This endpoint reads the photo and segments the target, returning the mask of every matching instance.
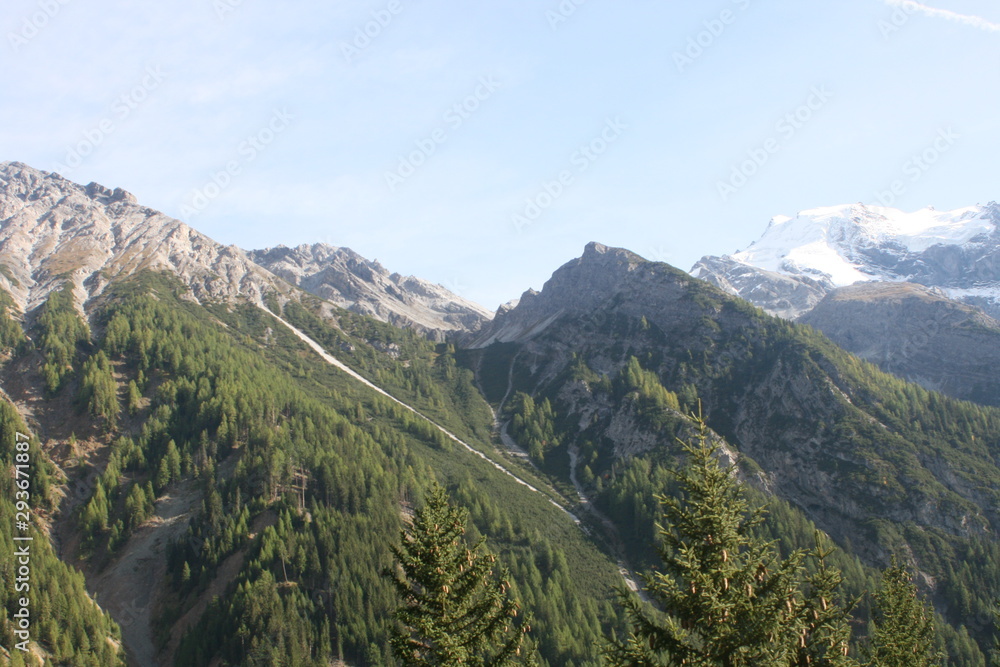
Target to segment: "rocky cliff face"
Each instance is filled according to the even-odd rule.
[[[846,350],[878,365],[884,370],[933,390],[958,398],[991,405],[1000,405],[1000,323],[976,309],[945,298],[940,291],[909,283],[861,283],[833,291],[798,321],[817,328]]]
[[[284,246],[250,251],[249,255],[257,263],[290,283],[346,309],[400,326],[411,327],[439,339],[448,333],[475,331],[491,318],[492,313],[475,303],[462,298],[442,287],[414,277],[391,273],[377,262],[368,260],[349,249],[320,243],[289,248]]]
[[[704,280],[731,294],[738,295],[771,314],[788,319],[793,319],[813,308],[834,286],[831,280],[822,277],[794,276],[766,270],[736,261],[727,257],[704,257],[691,269],[691,274]]]
[[[98,184],[78,185],[56,174],[36,170],[15,161],[0,164],[0,287],[9,292],[24,312],[40,304],[50,291],[69,279],[74,285],[78,303],[82,304],[99,295],[112,279],[145,269],[172,271],[191,287],[194,298],[245,299],[259,303],[268,291],[288,292],[291,288],[251,261],[243,251],[233,246],[224,246],[175,219],[138,204],[133,196],[120,188],[112,190]]]

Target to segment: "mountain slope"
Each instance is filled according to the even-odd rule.
[[[299,295],[291,286],[297,286],[339,306],[401,326],[410,326],[440,340],[448,333],[475,330],[492,315],[483,308],[421,279],[390,274],[385,268],[346,249],[319,244],[245,252],[239,248],[218,243],[180,221],[138,204],[131,194],[119,188],[111,190],[94,182],[84,187],[53,173],[43,172],[13,161],[0,164],[0,287],[12,295],[21,312],[31,311],[67,277],[73,282],[77,300],[83,303],[101,294],[112,280],[146,270],[166,270],[184,279],[195,299],[249,300],[260,305],[272,294],[281,302]]]
[[[780,216],[772,219],[762,237],[745,250],[725,257],[705,257],[692,268],[692,274],[782,316],[796,317],[817,303],[816,294],[861,281],[906,281],[943,289],[951,298],[1000,314],[1000,205],[994,202],[984,206],[975,206],[941,213],[930,207],[910,214],[896,209],[858,204],[806,210],[793,217]]]
[[[516,308],[499,316],[472,343],[470,364],[496,373],[509,369],[513,389],[531,396],[535,407],[548,402],[552,410],[521,411],[515,403],[512,424],[536,424],[519,430],[545,434],[539,464],[563,476],[571,461],[578,460],[577,475],[588,480],[597,503],[630,535],[650,535],[655,517],[653,495],[668,484],[682,411],[696,409],[699,397],[709,425],[739,451],[745,475],[760,489],[787,501],[870,565],[885,565],[889,552],[907,552],[919,568],[936,582],[931,592],[952,623],[965,624],[984,642],[989,624],[973,625],[964,618],[987,618],[1000,558],[996,452],[1000,451],[1000,411],[953,401],[900,381],[851,356],[811,329],[765,315],[750,305],[672,267],[647,261],[628,251],[589,244],[582,256],[558,269],[539,294],[527,294]],[[957,575],[942,554],[968,553],[985,545],[988,552],[972,570]],[[954,605],[960,589],[967,608],[959,613]]]
[[[859,284],[834,290],[810,311],[800,318],[799,322],[813,326],[846,350],[897,376],[954,397],[990,405],[1000,405],[1000,323],[974,308],[943,297],[940,292],[910,283],[875,283]]]
[[[400,326],[409,326],[443,340],[445,333],[476,330],[493,315],[481,306],[456,295],[441,286],[410,276],[405,277],[388,271],[377,262],[367,260],[349,249],[318,243],[290,248],[284,246],[248,252],[252,260],[290,283],[343,308]]]
[[[836,558],[858,592],[867,575],[854,556],[882,565],[890,551],[901,552],[919,567],[927,588],[952,625],[942,631],[959,665],[983,664],[980,651],[956,630],[963,627],[985,641],[990,597],[1000,592],[998,540],[1000,411],[952,401],[893,379],[845,353],[813,330],[771,317],[676,269],[597,243],[480,330],[465,334],[471,348],[460,350],[305,294],[247,258],[97,185],[82,187],[21,166],[6,165],[1,272],[17,299],[0,290],[0,382],[18,413],[39,437],[38,456],[65,470],[68,480],[53,473],[53,536],[61,558],[82,568],[93,591],[119,624],[132,664],[217,664],[392,665],[385,642],[393,599],[382,572],[392,542],[433,479],[473,514],[472,536],[484,535],[512,574],[510,582],[534,616],[542,664],[598,665],[596,639],[622,627],[612,588],[621,582],[619,551],[631,562],[650,562],[657,493],[671,490],[670,472],[678,463],[672,438],[685,435],[700,397],[710,426],[731,444],[724,451],[759,495],[775,498],[768,530],[788,549],[811,540],[813,519],[848,551]],[[519,439],[543,472],[495,450],[492,413],[477,386],[502,406],[503,437]],[[91,640],[116,642],[114,624],[98,622],[75,630],[65,653],[85,652]],[[326,259],[356,261],[331,249],[311,247],[295,260],[303,278]],[[318,347],[367,381],[361,381],[315,355]],[[269,313],[280,316],[316,343],[307,344]],[[18,306],[35,309],[30,318],[17,317]],[[122,599],[142,581],[138,597]]]
[[[389,547],[433,479],[472,512],[472,534],[486,536],[545,635],[538,637],[540,656],[549,664],[598,665],[598,650],[592,640],[621,626],[613,601],[618,569],[566,512],[566,503],[527,467],[509,477],[494,461],[491,411],[448,346],[308,295],[253,263],[241,250],[222,247],[177,221],[134,204],[126,193],[76,185],[21,165],[4,165],[0,264],[12,296],[0,291],[0,382],[12,405],[38,435],[37,458],[67,472],[54,477],[51,504],[53,551],[86,574],[88,587],[122,629],[102,615],[82,624],[72,609],[45,610],[38,618],[73,631],[41,633],[39,648],[56,655],[86,654],[91,641],[108,643],[106,665],[127,652],[131,665],[275,664],[326,665],[340,661],[353,665],[393,665],[386,641],[394,597],[380,570],[389,564]],[[268,308],[305,330],[346,366],[421,412],[419,416],[325,361],[269,314]],[[55,600],[86,601],[78,575]],[[424,414],[482,454],[476,455],[446,437]],[[0,414],[5,434],[12,425]]]

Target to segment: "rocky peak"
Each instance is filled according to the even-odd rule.
[[[726,257],[709,257],[701,259],[690,271],[693,276],[702,279],[731,294],[741,296],[770,313],[788,319],[794,319],[815,306],[834,286],[829,279],[804,275],[792,276],[762,269],[738,262]]]
[[[294,285],[344,308],[397,325],[414,328],[439,341],[449,333],[475,331],[491,318],[491,313],[477,304],[454,294],[445,288],[414,277],[390,272],[377,261],[369,260],[350,249],[318,243],[300,245],[294,248],[282,246],[248,252],[255,262]]]
[[[613,303],[624,310],[671,313],[670,306],[683,295],[685,285],[691,282],[689,275],[666,264],[649,261],[626,249],[609,247],[593,242],[587,245],[581,257],[571,260],[555,271],[540,292],[526,291],[514,308],[499,310],[492,323],[466,343],[471,347],[485,347],[495,342],[523,342],[538,335],[561,316],[594,311],[606,304]]]
[[[135,197],[121,188],[112,189],[93,182],[83,187],[56,174],[37,170],[18,162],[0,163],[0,287],[11,294],[23,312],[34,308],[67,279],[73,283],[77,302],[82,305],[102,293],[111,281],[145,269],[173,271],[191,287],[193,298],[244,299],[259,303],[267,291],[289,289],[273,276],[251,262],[239,248],[224,246],[177,220],[136,203]]]
[[[119,187],[112,190],[95,182],[91,182],[86,186],[85,190],[88,196],[101,203],[108,204],[119,202],[124,202],[130,204],[137,204],[135,196]]]
[[[351,250],[320,243],[253,251],[252,258],[236,246],[224,246],[177,220],[139,204],[130,192],[92,182],[85,186],[17,162],[0,163],[0,287],[12,294],[21,311],[29,311],[44,301],[50,291],[70,280],[81,307],[102,293],[111,281],[145,269],[172,271],[188,284],[195,299],[249,300],[260,305],[269,292],[294,296],[293,284],[344,307],[399,325],[413,326],[440,340],[446,332],[475,330],[491,317],[489,311],[442,288],[410,276],[391,274],[378,262],[368,260]]]

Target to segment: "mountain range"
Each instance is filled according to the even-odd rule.
[[[1000,404],[1000,392],[994,379],[1000,372],[996,357],[997,318],[1000,314],[1000,204],[992,203],[943,212],[928,208],[909,213],[895,209],[858,204],[801,211],[794,217],[774,217],[760,238],[743,251],[724,256],[706,256],[696,263],[691,273],[778,316],[810,324],[849,351],[898,376],[952,396],[993,405]]]
[[[735,256],[703,258],[690,273],[622,249],[591,242],[543,285],[493,314],[437,285],[393,273],[345,248],[320,244],[247,251],[219,244],[183,223],[141,205],[125,190],[81,184],[13,162],[0,165],[0,461],[10,463],[15,432],[30,433],[35,461],[39,604],[34,652],[59,664],[210,665],[238,664],[393,665],[386,641],[394,599],[383,575],[390,547],[435,479],[470,511],[473,537],[483,536],[510,572],[510,581],[535,619],[540,664],[600,665],[598,638],[624,629],[615,591],[656,567],[657,494],[671,492],[682,454],[675,441],[692,435],[698,412],[751,495],[770,508],[762,530],[787,549],[809,546],[817,529],[832,536],[849,595],[861,594],[894,554],[906,560],[938,614],[938,644],[956,665],[983,665],[992,636],[992,605],[1000,593],[1000,373],[1000,344],[997,205],[911,214],[859,205],[816,210],[773,220],[761,240]],[[5,648],[12,629],[7,616],[0,627]],[[0,512],[14,514],[5,486]],[[83,614],[96,601],[107,615]],[[9,615],[17,601],[0,597]],[[864,635],[865,606],[855,632]]]
[[[940,213],[931,207],[910,213],[891,208],[854,204],[801,211],[795,217],[781,216],[772,218],[763,235],[746,249],[731,255],[703,257],[690,272],[775,314],[792,319],[811,309],[824,295],[834,289],[860,282],[911,282],[938,289],[949,298],[978,307],[995,316],[1000,315],[1000,204],[990,203]]]
[[[190,285],[194,299],[244,299],[261,305],[268,294],[280,301],[296,297],[290,285],[299,286],[337,306],[386,321],[412,327],[440,339],[446,332],[474,330],[490,317],[489,311],[424,280],[392,274],[348,249],[319,244],[248,251],[218,243],[180,221],[138,204],[133,195],[119,188],[110,189],[95,183],[82,187],[52,173],[35,170],[17,162],[0,163],[0,251],[4,259],[0,286],[12,295],[21,311],[30,311],[69,276],[82,304],[99,296],[113,279],[143,270],[168,270]]]

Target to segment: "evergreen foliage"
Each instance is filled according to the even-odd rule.
[[[707,426],[698,418],[699,431],[693,442],[682,442],[689,463],[678,472],[679,495],[659,497],[663,513],[663,524],[659,527],[663,571],[654,573],[645,587],[653,601],[661,605],[665,616],[647,610],[637,598],[625,595],[624,600],[631,624],[631,634],[626,641],[612,641],[607,652],[612,665],[695,665],[728,667],[791,664],[804,631],[796,598],[801,574],[802,551],[781,558],[772,544],[755,537],[753,530],[761,520],[760,511],[751,511],[730,466],[719,465],[719,448],[709,441]]]
[[[803,640],[796,649],[796,655],[791,664],[797,667],[856,667],[857,663],[849,654],[851,642],[851,614],[858,600],[844,604],[842,591],[844,578],[840,570],[830,565],[828,559],[835,552],[821,532],[815,531],[816,547],[812,555],[817,565],[815,570],[805,579],[807,594],[804,599],[802,613],[804,628]]]
[[[475,385],[473,373],[457,364],[454,346],[447,344],[434,344],[411,329],[404,329],[347,311],[337,311],[334,327],[318,314],[321,310],[318,302],[304,305],[290,301],[284,308],[284,317],[357,372],[466,440],[489,442],[492,414]]]
[[[337,659],[358,667],[397,664],[389,643],[396,600],[391,582],[382,575],[391,542],[401,529],[400,506],[424,494],[435,478],[447,483],[470,514],[470,542],[485,536],[499,568],[507,568],[525,609],[539,629],[538,663],[544,665],[597,666],[600,654],[594,640],[619,625],[621,616],[612,603],[616,568],[572,522],[543,495],[527,492],[487,462],[461,451],[433,425],[321,361],[292,334],[259,308],[222,304],[200,305],[180,297],[184,287],[169,276],[147,274],[111,286],[94,317],[104,335],[85,365],[92,374],[106,368],[102,354],[124,387],[131,419],[119,419],[106,452],[107,463],[78,512],[84,552],[99,564],[127,546],[131,533],[154,513],[156,495],[168,491],[197,495],[187,532],[168,546],[168,587],[156,625],[158,642],[177,642],[174,664],[190,667],[278,664],[324,667]],[[435,420],[486,449],[492,419],[467,370],[456,368],[452,349],[405,336],[395,339],[361,319],[353,326],[380,346],[390,339],[402,352],[380,351],[318,320],[299,315],[364,374],[381,373],[418,390],[421,409],[436,410]],[[168,637],[171,626],[201,600],[208,608],[183,637]],[[222,591],[214,601],[204,600],[210,586]],[[353,344],[356,353],[345,356],[339,343]]]
[[[656,493],[673,493],[671,471],[677,460],[671,441],[687,429],[682,411],[700,395],[705,399],[708,425],[718,434],[741,447],[740,466],[748,477],[772,481],[774,490],[797,503],[808,501],[818,522],[844,516],[821,526],[834,532],[845,552],[831,557],[844,572],[847,595],[857,596],[877,572],[859,565],[856,555],[905,550],[936,583],[934,601],[945,621],[936,625],[939,641],[956,665],[979,667],[992,641],[988,619],[1000,586],[1000,544],[995,537],[1000,521],[1000,471],[995,454],[1000,438],[1000,409],[949,399],[894,377],[844,352],[816,331],[756,312],[697,281],[687,283],[689,307],[702,309],[703,319],[694,327],[643,319],[625,304],[552,326],[533,340],[531,356],[514,344],[489,348],[469,361],[481,368],[509,370],[514,392],[530,390],[535,404],[550,400],[559,447],[545,454],[560,465],[543,468],[568,483],[565,449],[579,451],[577,476],[588,488],[588,497],[616,524],[633,564],[655,563]],[[812,549],[812,533],[798,508],[782,511],[780,531],[772,514],[761,527],[786,547]],[[822,483],[815,496],[794,467],[802,467]],[[547,358],[544,350],[575,349],[571,362]],[[955,528],[951,516],[969,517],[972,528]],[[865,623],[868,608],[857,610]]]
[[[993,612],[995,636],[991,652],[990,651],[991,664],[995,667],[1000,667],[1000,604],[994,608]]]
[[[120,408],[117,394],[118,386],[110,363],[103,350],[99,350],[84,362],[79,397],[79,401],[95,419],[103,420],[108,431],[113,431],[117,425]]]
[[[40,307],[37,323],[39,346],[44,357],[43,370],[46,391],[50,394],[57,392],[72,373],[77,354],[78,346],[89,340],[89,330],[74,306],[73,289],[72,283],[67,282],[58,290],[52,291],[44,304]]]
[[[16,485],[12,467],[15,461],[17,433],[29,433],[26,426],[12,405],[0,400],[0,492],[0,524],[6,528],[0,532],[0,646],[10,652],[12,664],[41,665],[32,655],[39,648],[48,658],[45,664],[78,667],[125,667],[119,628],[107,613],[103,612],[88,595],[83,575],[60,560],[52,548],[44,531],[34,528],[30,532],[30,573],[27,580],[18,581],[19,559],[14,555],[17,547],[23,548],[26,543],[13,541],[16,513],[16,493],[24,490]],[[39,446],[36,438],[29,439],[30,483],[27,502],[33,514],[47,514],[53,510],[56,497],[52,483],[56,469]],[[14,615],[20,608],[21,597],[29,598],[32,646],[29,654],[14,647],[22,639],[13,634],[16,628]],[[15,582],[22,586],[21,590],[15,589]]]
[[[874,596],[874,614],[869,642],[865,647],[868,667],[925,667],[942,664],[942,657],[934,649],[935,630],[932,610],[919,595],[908,570],[893,557],[892,563],[883,573],[881,586]]]
[[[513,416],[510,422],[511,435],[528,453],[533,460],[540,465],[544,465],[547,453],[560,445],[555,428],[555,415],[551,404],[547,398],[537,404],[530,396],[522,392],[517,392],[511,401],[511,412]]]
[[[13,298],[5,291],[0,288],[0,350],[14,350],[20,347],[26,339],[20,324],[13,316],[15,305]]]
[[[100,559],[125,545],[133,531],[154,513],[156,496],[177,484],[198,495],[187,533],[168,548],[171,584],[158,625],[167,629],[213,588],[225,585],[195,626],[179,642],[175,665],[327,665],[338,659],[357,666],[394,665],[392,610],[397,606],[392,581],[380,575],[410,498],[444,496],[430,481],[446,481],[469,542],[448,521],[437,521],[442,573],[422,571],[413,528],[397,549],[397,585],[428,602],[438,577],[481,582],[475,598],[509,608],[515,589],[536,630],[541,665],[596,665],[595,639],[618,630],[622,612],[609,601],[615,567],[544,496],[525,492],[486,462],[464,454],[433,425],[321,363],[267,313],[253,307],[194,303],[177,297],[184,287],[171,278],[148,275],[112,286],[97,317],[105,336],[93,348],[68,286],[50,295],[37,320],[47,390],[58,392],[81,361],[79,401],[110,435],[106,464],[79,515],[84,551]],[[675,364],[665,340],[660,351],[623,344],[610,351],[616,371],[604,377],[587,368],[583,350],[565,374],[644,429],[689,440],[681,448],[690,467],[676,476],[677,451],[666,446],[621,460],[597,428],[584,427],[551,386],[521,383],[511,402],[511,432],[548,471],[564,476],[567,447],[579,448],[579,473],[599,506],[619,525],[630,557],[643,564],[658,557],[664,568],[647,581],[664,614],[627,598],[633,634],[608,650],[618,664],[675,664],[671,655],[686,657],[688,664],[856,665],[844,651],[851,637],[852,600],[872,575],[851,555],[817,546],[814,563],[798,550],[810,546],[815,527],[793,506],[771,498],[766,516],[751,509],[763,503],[763,492],[735,483],[701,421],[694,436],[684,414],[700,391],[713,399],[712,427],[724,435],[733,433],[732,391],[781,365],[831,382],[831,415],[825,422],[773,423],[776,450],[795,448],[795,428],[805,429],[828,448],[845,447],[852,458],[817,455],[818,464],[862,504],[903,507],[915,496],[984,524],[989,518],[932,474],[941,465],[995,506],[1000,497],[992,458],[1000,438],[1000,411],[952,401],[895,380],[831,348],[824,338],[779,321],[760,320],[757,330],[723,340],[710,317],[704,328],[706,345]],[[351,366],[476,446],[488,443],[491,417],[469,370],[458,366],[454,349],[355,314],[337,313],[339,329],[320,318],[318,304],[292,304],[282,314]],[[1000,589],[1000,547],[987,533],[967,538],[928,527],[876,518],[863,526],[888,548],[907,546],[940,584],[936,592],[954,624],[985,612]],[[115,627],[103,614],[81,622],[87,598],[71,570],[51,570],[53,584],[41,646],[67,664],[116,664]],[[961,666],[983,664],[970,633],[938,622],[923,605],[926,633]],[[511,641],[523,642],[521,659],[532,657],[521,614],[491,617],[485,614],[469,628],[505,620],[508,633],[462,664],[494,664]],[[871,643],[874,653],[894,610],[888,582],[879,596]],[[33,443],[41,465],[34,475],[42,505],[52,510],[51,468]],[[618,318],[609,329],[656,339],[656,322]],[[0,297],[0,348],[19,331]],[[418,630],[418,618],[406,604],[399,615],[406,628]],[[749,456],[740,455],[742,475],[760,472]],[[121,381],[128,419],[119,419],[118,377]],[[514,379],[532,377],[518,366]]]
[[[451,505],[443,488],[435,485],[430,491],[423,507],[416,511],[411,529],[402,533],[400,543],[392,546],[396,568],[385,572],[393,582],[402,605],[394,613],[401,627],[395,627],[391,641],[394,654],[404,665],[425,666],[451,666],[464,665],[497,666],[519,664],[526,633],[531,627],[525,622],[517,623],[520,605],[511,588],[509,573],[501,569],[498,576],[494,575],[496,557],[484,549],[484,538],[471,545],[465,539],[468,512],[463,508]]]

